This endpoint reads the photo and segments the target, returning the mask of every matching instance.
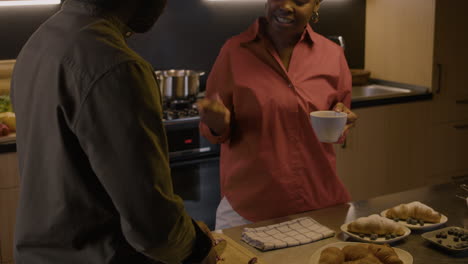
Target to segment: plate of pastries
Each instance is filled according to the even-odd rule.
[[[431,229],[439,226],[444,224],[449,220],[446,216],[436,211],[432,208],[418,201],[415,201],[410,203],[405,204],[401,204],[381,212],[382,216],[392,220],[396,223],[401,224],[411,229],[416,230],[420,230]]]
[[[317,250],[311,257],[308,264],[413,264],[413,257],[407,251],[397,248],[390,247],[388,244],[381,245],[365,243],[351,242],[337,242],[325,246]]]
[[[374,243],[381,244],[388,243],[392,243],[398,241],[407,237],[411,233],[410,229],[387,218],[376,214],[374,214],[367,217],[361,217],[352,222],[345,224],[341,226],[341,230],[346,234],[358,241]]]

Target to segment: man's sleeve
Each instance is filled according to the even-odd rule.
[[[87,155],[92,168],[112,200],[120,215],[121,225],[125,238],[137,250],[157,260],[172,264],[181,262],[191,254],[196,236],[195,229],[191,219],[186,213],[181,198],[173,193],[168,157],[167,142],[162,121],[161,97],[150,66],[135,62],[126,62],[114,67],[106,73],[92,85],[81,106],[74,129],[82,147]]]

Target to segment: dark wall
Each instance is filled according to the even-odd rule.
[[[340,35],[344,37],[346,47],[345,52],[350,68],[364,68],[365,42],[365,29],[366,7],[366,0],[324,0],[324,1],[320,10],[320,21],[314,27],[315,30],[323,35]]]
[[[7,59],[15,59],[23,46],[34,31],[47,19],[59,9],[59,5],[46,5],[42,6],[30,6],[8,7],[0,7],[0,60]]]
[[[153,64],[156,69],[186,68],[209,71],[223,43],[230,37],[243,31],[259,16],[263,15],[266,0],[259,0],[241,1],[231,0],[216,2],[211,2],[203,0],[169,0],[166,11],[149,34],[134,36],[129,42],[132,47]],[[365,20],[365,12],[366,0],[325,0],[320,10],[320,22],[312,26],[315,30],[323,35],[342,35],[346,43],[346,55],[351,68],[362,68],[364,64]]]
[[[246,0],[242,1],[232,0],[217,2],[211,2],[204,0],[169,0],[168,5],[165,12],[156,25],[149,33],[136,35],[129,40],[129,44],[146,59],[151,62],[156,69],[186,68],[209,71],[223,43],[230,37],[243,31],[259,16],[263,15],[265,0]],[[364,64],[365,20],[365,0],[324,0],[320,12],[320,22],[313,25],[315,30],[324,35],[343,35],[346,42],[346,55],[351,68],[361,68]],[[59,9],[59,6],[30,6],[26,7],[0,7],[0,59],[14,59],[30,35],[37,29],[39,25]]]

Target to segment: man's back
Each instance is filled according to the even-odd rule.
[[[168,209],[185,217],[184,222],[191,221],[183,212],[183,207],[178,197],[173,197],[168,168],[166,139],[162,125],[159,92],[151,74],[151,67],[126,46],[124,36],[126,27],[117,21],[95,17],[85,5],[66,3],[63,9],[45,23],[30,39],[17,59],[12,84],[12,97],[17,119],[17,143],[21,181],[21,190],[15,238],[15,251],[16,263],[26,264],[45,263],[128,263],[153,263],[134,249],[144,250],[163,242],[163,237],[168,238],[168,233],[163,233],[152,238],[143,237],[142,233],[162,233],[141,217],[142,210],[149,209],[148,218],[157,218],[159,213],[157,204],[140,206],[141,201],[132,201],[135,191],[147,194],[145,200],[159,199],[159,194],[152,190],[151,174],[147,164],[126,164],[132,168],[122,167],[127,156],[141,151],[146,154],[155,156],[154,165],[161,176],[162,193],[167,192],[174,201],[174,207]],[[139,119],[154,138],[150,141],[147,134],[136,134],[116,135],[113,139],[112,130],[119,129],[119,114],[126,126],[131,122],[131,114],[124,113],[133,109],[134,119]],[[139,88],[147,85],[146,89],[131,89],[131,81],[127,79],[118,80],[130,74],[143,75]],[[128,177],[134,174],[151,176],[143,179],[135,178],[136,187]],[[147,149],[135,149],[147,144]],[[139,116],[147,113],[154,116]],[[122,173],[113,173],[113,168]],[[137,225],[143,230],[134,230]],[[116,116],[111,115],[114,107]]]

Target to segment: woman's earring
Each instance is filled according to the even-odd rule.
[[[319,13],[316,11],[315,11],[312,13],[311,20],[313,23],[317,23],[319,20]]]

